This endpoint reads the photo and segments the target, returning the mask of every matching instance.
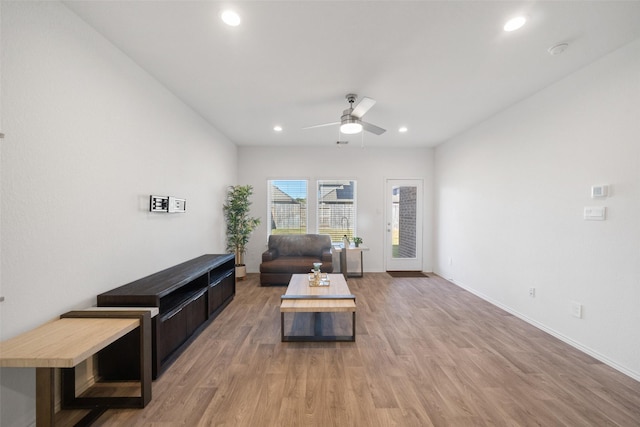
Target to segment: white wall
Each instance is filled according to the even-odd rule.
[[[6,339],[49,320],[70,309],[93,305],[97,294],[205,253],[224,253],[224,224],[221,210],[227,185],[236,183],[236,147],[124,55],[59,2],[2,2],[2,123],[6,138],[2,141],[1,292],[7,299],[2,303],[1,338]],[[3,368],[1,373],[0,424],[4,427],[29,425],[34,419],[34,370]],[[186,214],[153,214],[148,212],[149,194],[168,195],[187,198]]]
[[[436,149],[436,206],[437,240],[435,270],[441,275],[545,329],[635,378],[640,378],[640,241],[640,41],[636,41],[555,84]],[[607,221],[583,221],[584,206],[607,206]],[[590,199],[590,186],[609,183],[613,194],[601,201]],[[570,315],[571,301],[583,304],[583,317],[579,319]],[[529,287],[536,287],[536,297],[528,297]]]
[[[315,186],[318,179],[353,179],[357,181],[357,234],[363,238],[364,244],[371,249],[364,254],[364,270],[371,272],[384,271],[384,201],[385,180],[391,178],[411,178],[424,179],[424,233],[423,271],[432,271],[433,213],[433,149],[360,148],[360,146],[345,146],[338,148],[329,141],[326,147],[305,148],[275,147],[264,148],[252,147],[240,147],[238,151],[239,173],[238,184],[251,184],[254,188],[252,216],[261,217],[262,223],[254,233],[249,243],[246,260],[248,272],[258,272],[261,256],[267,245],[267,179],[309,179],[309,232],[315,232],[316,218],[312,208],[316,202]]]

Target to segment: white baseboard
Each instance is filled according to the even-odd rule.
[[[459,281],[449,278],[444,280],[446,280],[457,286],[494,305],[515,316],[537,328],[557,338],[575,348],[585,353],[618,371],[632,378],[637,381],[640,381],[640,373],[631,370],[626,367],[619,364],[598,352],[547,326],[495,300],[488,296],[481,293]],[[435,273],[444,278],[445,276]]]

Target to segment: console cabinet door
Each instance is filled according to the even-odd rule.
[[[157,326],[158,330],[158,337],[157,346],[158,358],[161,362],[167,357],[187,339],[187,330],[186,313],[184,309],[180,309],[170,315],[160,319]]]
[[[209,300],[209,309],[208,314],[211,315],[221,306],[222,302],[222,287],[221,282],[215,282],[209,286],[208,296]]]
[[[234,277],[233,275],[229,275],[224,278],[221,283],[222,287],[222,300],[223,302],[227,300],[232,297],[235,293],[235,282]]]
[[[186,332],[187,336],[191,336],[199,326],[207,320],[207,296],[206,291],[188,304],[185,308],[186,316]]]

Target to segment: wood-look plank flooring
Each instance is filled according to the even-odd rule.
[[[143,410],[109,410],[97,421],[96,426],[464,426],[640,426],[640,383],[626,376],[498,308],[434,275],[427,278],[392,278],[385,273],[367,273],[364,278],[349,279],[348,285],[357,298],[357,339],[355,343],[281,343],[279,303],[285,287],[259,287],[258,274],[250,274],[246,280],[238,282],[236,298],[153,385],[153,401]]]

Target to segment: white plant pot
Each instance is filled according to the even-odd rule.
[[[244,280],[244,279],[246,276],[246,265],[236,265],[235,270],[236,268],[236,279],[240,280]]]

